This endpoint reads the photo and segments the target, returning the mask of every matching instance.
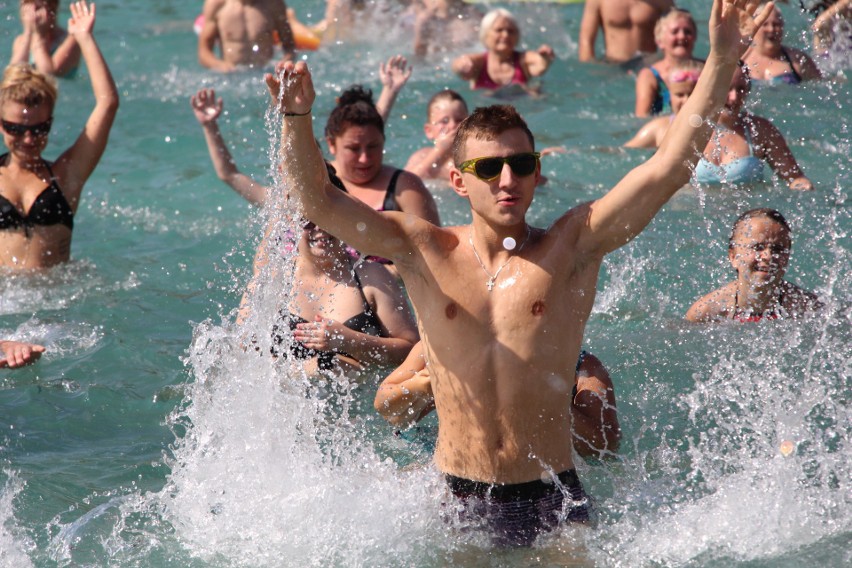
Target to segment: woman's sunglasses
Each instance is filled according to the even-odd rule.
[[[12,136],[23,136],[26,132],[30,132],[34,136],[46,136],[50,132],[52,124],[52,118],[49,119],[41,123],[29,125],[11,122],[4,120],[0,121],[3,129],[6,133]]]
[[[528,176],[534,173],[539,163],[540,153],[536,152],[530,152],[526,153],[520,153],[505,157],[481,157],[472,159],[464,162],[459,167],[460,172],[472,173],[481,180],[486,181],[491,181],[499,177],[503,169],[503,164],[508,164],[513,173],[517,176],[522,177]]]

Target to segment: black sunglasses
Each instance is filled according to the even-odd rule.
[[[513,173],[517,176],[522,177],[528,176],[534,173],[539,163],[540,153],[536,152],[530,152],[526,153],[520,153],[505,157],[481,157],[472,159],[464,162],[458,167],[460,171],[472,173],[478,178],[484,181],[491,181],[497,178],[501,174],[504,164],[508,164]]]
[[[4,120],[0,120],[3,130],[8,134],[12,136],[23,136],[26,132],[30,132],[34,136],[46,136],[50,132],[52,124],[52,118],[50,118],[41,123],[28,125],[24,124],[16,123]]]

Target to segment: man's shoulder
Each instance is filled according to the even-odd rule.
[[[223,8],[229,0],[205,0],[202,10],[203,14],[207,17],[215,17]]]

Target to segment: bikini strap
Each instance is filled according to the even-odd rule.
[[[781,47],[781,53],[783,57],[789,65],[793,74],[798,82],[802,82],[802,78],[796,70],[792,60],[787,51],[784,47]]]
[[[364,313],[373,314],[371,306],[364,292],[362,284],[357,272],[357,268],[353,267],[352,271],[353,277],[355,281],[356,286],[362,298],[363,305],[364,309]]]
[[[50,177],[50,180],[52,183],[56,181],[56,177],[52,170],[51,166],[49,162],[43,158],[41,158],[43,166],[47,169],[48,172]]]
[[[403,169],[397,169],[392,176],[387,188],[382,207],[384,211],[395,211],[399,210],[395,200],[396,187],[398,179],[403,172]]]

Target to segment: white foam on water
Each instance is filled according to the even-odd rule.
[[[24,489],[25,483],[14,470],[4,469],[5,484],[0,488],[0,566],[5,566],[21,568],[27,568],[33,566],[28,553],[36,548],[36,544],[19,525],[15,517],[15,508],[14,501],[18,494]]]

